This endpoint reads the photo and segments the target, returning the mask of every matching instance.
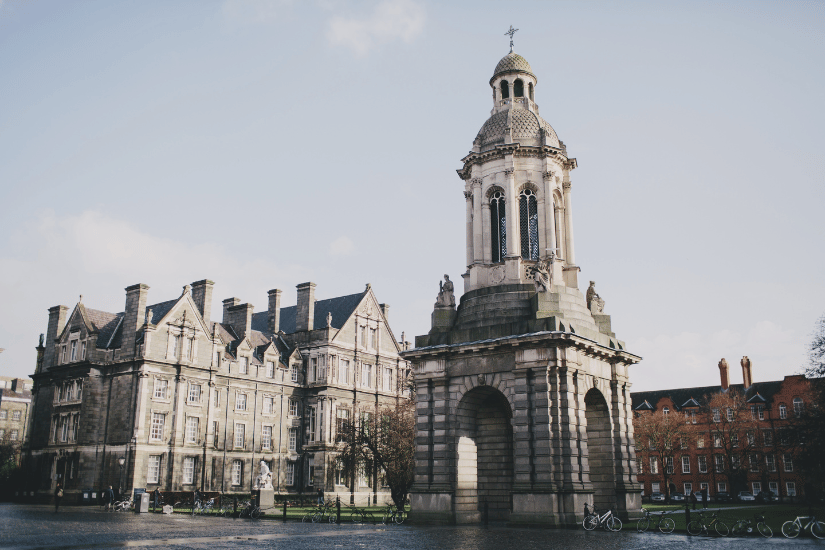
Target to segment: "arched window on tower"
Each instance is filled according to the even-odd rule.
[[[520,194],[519,199],[520,219],[521,241],[521,255],[523,259],[535,260],[539,259],[538,227],[537,202],[535,194],[529,189],[525,189]]]
[[[502,79],[501,84],[501,95],[502,99],[506,99],[509,98],[509,85],[508,81]]]
[[[523,81],[520,79],[516,79],[514,83],[513,89],[514,93],[514,97],[523,97],[524,93],[523,92]]]
[[[496,263],[501,262],[506,254],[506,227],[505,200],[504,196],[500,191],[496,191],[490,196],[491,237],[492,262]]]
[[[534,90],[533,85],[532,83],[528,83],[528,92],[530,101],[534,101]]]

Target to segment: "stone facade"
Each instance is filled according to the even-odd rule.
[[[6,377],[0,377],[0,443],[6,443],[14,445],[21,445],[25,439],[31,405],[31,394],[32,380]]]
[[[210,321],[213,281],[204,280],[187,285],[177,299],[150,304],[146,284],[127,287],[125,312],[115,314],[92,309],[79,302],[70,314],[65,306],[50,308],[47,339],[38,347],[38,362],[34,378],[31,435],[25,452],[32,490],[48,495],[60,480],[70,500],[83,490],[103,487],[144,488],[148,490],[246,492],[254,488],[263,460],[271,471],[276,493],[311,493],[320,488],[353,501],[382,502],[390,497],[381,485],[378,472],[364,468],[356,480],[344,478],[336,466],[339,449],[337,429],[342,422],[368,414],[408,396],[404,388],[409,369],[387,321],[388,306],[378,303],[369,284],[362,293],[316,301],[313,282],[298,286],[298,306],[280,307],[281,290],[269,291],[267,311],[259,313],[236,297],[223,300],[223,322]]]
[[[490,81],[494,102],[491,115],[478,134],[459,174],[465,185],[467,270],[463,275],[465,291],[456,310],[439,294],[429,334],[417,337],[415,348],[401,354],[413,363],[417,404],[416,479],[411,494],[413,522],[478,523],[486,511],[490,520],[568,527],[581,521],[585,504],[615,508],[623,518],[639,512],[641,501],[636,477],[628,368],[639,361],[611,331],[610,317],[603,312],[604,302],[593,290],[585,297],[579,290],[574,248],[570,173],[577,165],[553,129],[540,115],[534,96],[537,80],[525,58],[511,52],[499,62]]]
[[[663,482],[663,469],[668,467],[670,472],[668,481],[677,492],[689,493],[706,489],[711,500],[721,491],[734,495],[741,491],[772,491],[782,501],[796,501],[804,498],[805,480],[793,463],[797,448],[783,430],[791,426],[798,413],[811,403],[810,381],[802,375],[792,375],[778,381],[753,382],[750,360],[746,362],[742,384],[730,384],[727,362],[723,360],[720,364],[721,385],[715,386],[680,388],[631,393],[634,416],[665,410],[670,414],[684,415],[686,423],[692,424],[697,430],[696,436],[683,444],[675,454],[673,465],[660,464],[660,457],[646,449],[645,441],[637,440],[638,479],[644,496],[649,498],[653,492],[669,493]],[[707,409],[707,404],[712,395],[731,390],[744,394],[750,407],[755,431],[755,445],[743,453],[743,478],[733,485],[716,463],[727,459],[714,441],[713,434],[714,421]]]

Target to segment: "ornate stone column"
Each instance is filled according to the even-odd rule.
[[[482,180],[479,178],[470,179],[472,188],[473,220],[473,263],[480,262],[483,260],[483,233],[481,213],[481,194]]]
[[[519,219],[518,198],[515,193],[514,168],[505,168],[506,188],[507,233],[506,237],[507,241],[507,257],[520,257],[520,251]]]
[[[544,255],[552,251],[558,256],[556,232],[555,211],[552,184],[552,177],[553,175],[551,171],[545,171],[543,177],[545,201],[544,205],[546,222],[545,221],[547,246],[550,250],[544,251]]]
[[[473,196],[472,191],[465,190],[464,192],[466,208],[466,263],[469,267],[473,262],[474,256],[473,244],[474,246],[473,215]]]
[[[491,221],[490,206],[488,201],[482,198],[482,219],[483,237],[482,242],[484,263],[488,264],[492,262],[491,235]]]
[[[574,247],[572,213],[571,194],[571,184],[568,178],[567,180],[563,182],[563,188],[565,207],[565,231],[567,264],[572,266],[576,265]]]

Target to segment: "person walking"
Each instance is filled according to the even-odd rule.
[[[60,503],[63,497],[63,489],[60,483],[57,483],[54,493],[55,503],[55,513],[58,513],[59,509]]]
[[[104,508],[106,512],[110,511],[114,503],[114,492],[112,486],[110,485],[107,490],[104,491],[103,498],[105,506]]]
[[[317,504],[321,506],[324,502],[324,493],[322,488],[319,488],[317,492]]]
[[[153,492],[153,499],[154,503],[153,507],[153,511],[157,510],[159,504],[160,496],[159,488],[155,488]]]
[[[708,496],[708,492],[707,488],[702,488],[701,492],[702,494],[702,499],[703,509],[706,509],[707,507]]]

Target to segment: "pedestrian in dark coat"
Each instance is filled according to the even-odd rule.
[[[105,490],[103,494],[103,498],[105,506],[105,511],[109,511],[114,503],[114,492],[112,486],[110,485],[107,490]]]
[[[56,514],[59,510],[60,503],[63,497],[63,489],[60,483],[57,483],[54,493],[55,503],[55,512]]]

